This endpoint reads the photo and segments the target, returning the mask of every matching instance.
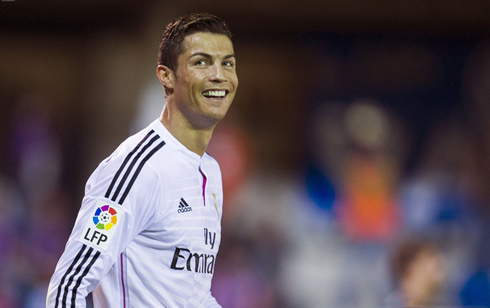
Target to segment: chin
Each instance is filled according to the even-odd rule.
[[[208,117],[215,120],[215,121],[219,121],[223,119],[225,116],[228,110],[228,108],[212,108],[207,114]]]
[[[219,122],[224,118],[225,114],[221,113],[217,114],[218,113],[214,113],[212,114],[202,115],[197,119],[195,119],[194,124],[196,128],[205,130],[214,128],[218,122]]]
[[[210,118],[210,122],[214,123],[214,125],[215,125],[222,120],[225,116],[225,114],[220,114],[218,115],[214,115],[211,117]]]

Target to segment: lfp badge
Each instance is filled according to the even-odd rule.
[[[105,200],[97,200],[96,208],[91,219],[87,221],[85,228],[82,234],[82,240],[106,250],[117,228],[118,216],[122,216],[123,210]]]
[[[105,205],[96,209],[93,219],[93,221],[97,229],[106,230],[110,230],[113,226],[117,224],[117,212],[114,208],[109,206],[110,205]]]

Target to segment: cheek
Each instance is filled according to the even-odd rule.
[[[229,79],[234,85],[236,88],[238,85],[238,78],[236,72],[234,72],[230,74]]]

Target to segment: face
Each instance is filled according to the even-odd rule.
[[[226,35],[198,32],[185,37],[183,44],[183,52],[179,55],[177,71],[169,73],[169,84],[165,85],[169,92],[169,100],[173,101],[180,112],[190,123],[194,128],[203,129],[212,127],[224,117],[234,98],[238,83],[236,72],[236,62],[232,42]]]
[[[436,292],[440,289],[444,282],[447,276],[446,260],[443,255],[439,252],[432,249],[427,249],[427,250],[420,252],[414,261],[411,268],[412,270],[412,274],[416,277],[416,281],[419,286],[425,289],[427,293],[432,294]]]

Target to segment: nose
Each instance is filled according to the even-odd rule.
[[[221,63],[215,63],[215,64],[211,66],[210,82],[211,81],[220,83],[226,81],[226,79]]]

